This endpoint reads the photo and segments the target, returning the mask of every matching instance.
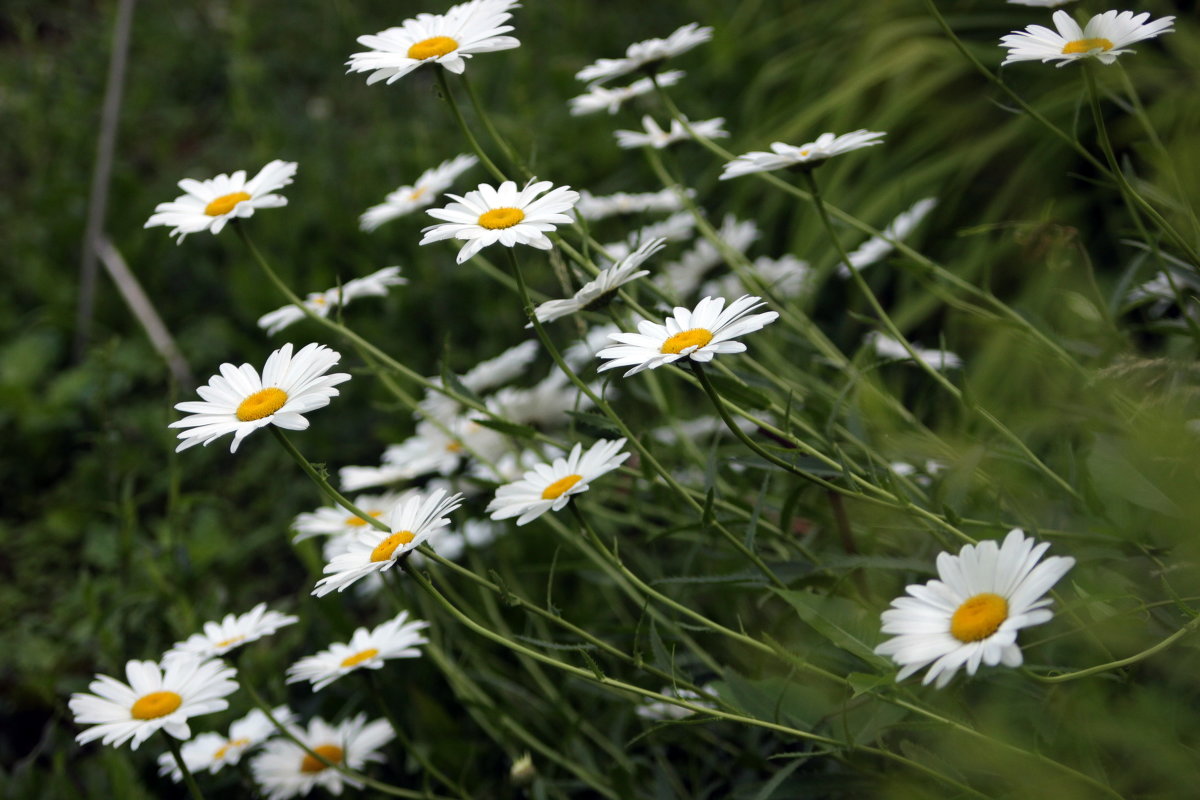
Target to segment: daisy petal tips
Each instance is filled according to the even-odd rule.
[[[757,172],[765,172],[794,167],[811,168],[834,156],[879,144],[886,133],[860,129],[847,134],[837,135],[830,132],[821,134],[815,141],[796,146],[777,141],[771,145],[771,152],[754,151],[740,155],[725,164],[720,180],[725,180]]]
[[[1047,607],[1052,601],[1043,596],[1075,565],[1075,558],[1059,556],[1041,559],[1050,545],[1025,536],[1020,529],[1013,529],[999,546],[991,540],[963,547],[958,556],[943,552],[937,557],[938,580],[907,586],[905,596],[893,600],[890,608],[882,614],[882,632],[895,636],[877,647],[875,653],[891,657],[901,668],[896,678],[898,682],[929,665],[922,683],[944,688],[961,666],[974,676],[980,664],[1016,667],[1023,663],[1022,652],[1016,641],[1020,629],[1049,622],[1053,615]]]
[[[498,243],[507,247],[522,244],[545,250],[551,249],[552,243],[545,233],[555,230],[558,224],[569,224],[574,220],[567,213],[579,199],[579,194],[568,187],[554,187],[550,181],[530,182],[520,190],[513,181],[506,181],[498,187],[482,184],[464,196],[446,195],[455,201],[443,208],[427,210],[426,214],[445,222],[424,228],[421,245],[448,239],[466,240],[457,257],[457,263],[461,264],[487,246]]]
[[[1173,31],[1174,16],[1169,16],[1147,23],[1149,13],[1136,14],[1131,11],[1108,11],[1092,17],[1082,29],[1066,11],[1058,10],[1052,16],[1057,31],[1038,25],[1029,26],[1025,30],[1011,33],[1001,38],[1001,46],[1009,50],[1001,66],[1022,61],[1060,62],[1057,66],[1061,67],[1073,61],[1093,58],[1106,65],[1112,64],[1119,55],[1132,52],[1126,46]]]
[[[293,355],[293,347],[290,343],[273,352],[268,358],[261,374],[250,364],[222,364],[218,374],[197,390],[203,401],[180,402],[175,408],[190,415],[168,425],[172,428],[182,428],[177,452],[198,444],[206,445],[229,433],[235,434],[229,450],[234,453],[245,437],[268,424],[289,430],[304,430],[310,425],[304,414],[326,406],[339,391],[333,387],[351,378],[347,373],[326,374],[340,359],[340,354],[323,345],[309,344]]]
[[[291,184],[298,167],[297,163],[274,160],[264,166],[254,178],[247,180],[244,170],[204,180],[184,179],[177,184],[185,193],[172,202],[160,203],[143,227],[172,226],[169,236],[178,236],[178,244],[189,234],[209,229],[214,235],[219,233],[230,220],[251,217],[257,209],[281,207],[287,204],[286,198],[274,192]]]
[[[518,481],[500,487],[487,509],[492,519],[499,520],[517,517],[517,525],[522,526],[551,510],[557,511],[565,507],[572,497],[588,490],[590,481],[619,467],[630,455],[626,452],[620,452],[627,440],[623,438],[616,440],[599,440],[584,454],[581,444],[576,443],[567,457],[555,459],[551,464],[538,464]]]
[[[685,358],[700,362],[709,362],[716,354],[744,352],[747,347],[735,338],[761,329],[778,318],[777,312],[748,313],[764,304],[759,297],[746,295],[725,306],[725,298],[704,297],[692,310],[677,306],[663,325],[645,320],[638,323],[638,333],[613,333],[608,338],[617,343],[600,351],[597,356],[606,361],[598,371],[622,367],[632,367],[623,375],[628,376]]]

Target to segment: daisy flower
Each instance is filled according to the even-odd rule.
[[[167,427],[187,429],[179,433],[178,452],[200,443],[206,445],[229,433],[235,434],[229,452],[235,452],[243,439],[256,430],[270,424],[289,430],[306,430],[310,424],[303,415],[327,405],[339,393],[335,386],[351,378],[347,373],[326,374],[340,359],[340,354],[323,345],[308,344],[293,356],[293,345],[289,343],[270,354],[261,374],[248,363],[237,367],[230,363],[221,364],[219,374],[197,390],[203,400],[179,403],[174,408],[190,414]]]
[[[1137,14],[1131,11],[1108,11],[1092,17],[1082,29],[1066,11],[1058,10],[1051,16],[1058,32],[1039,25],[1028,26],[1024,31],[1015,31],[1001,38],[1001,46],[1009,50],[1001,66],[1021,61],[1060,61],[1059,67],[1080,59],[1094,58],[1107,65],[1112,64],[1118,55],[1134,51],[1124,48],[1128,45],[1172,31],[1173,15],[1147,23],[1149,12]]]
[[[300,659],[287,670],[287,683],[311,681],[313,691],[319,691],[339,678],[358,669],[380,669],[388,659],[416,658],[421,655],[419,647],[429,641],[419,632],[430,626],[428,622],[417,620],[408,621],[408,611],[402,611],[397,617],[371,630],[360,628],[354,632],[348,644],[334,643],[330,648],[315,655]]]
[[[626,452],[619,452],[627,440],[622,438],[617,440],[599,440],[584,454],[581,443],[576,443],[567,458],[557,458],[550,464],[543,463],[526,472],[521,480],[500,487],[487,509],[493,521],[518,517],[516,524],[521,527],[549,510],[557,511],[562,509],[574,495],[587,491],[592,480],[619,467],[630,455]]]
[[[505,23],[511,18],[510,10],[520,6],[511,0],[471,0],[452,7],[444,14],[423,13],[412,19],[405,20],[400,26],[389,28],[374,35],[360,36],[357,41],[371,50],[350,55],[347,72],[368,72],[367,85],[385,81],[390,84],[424,64],[436,64],[455,74],[464,73],[466,60],[479,53],[500,51],[519,47],[519,41],[514,37],[502,35],[514,29]]]
[[[390,266],[364,277],[351,280],[339,287],[334,287],[322,292],[310,293],[304,301],[304,306],[311,312],[321,317],[327,317],[332,309],[340,305],[346,305],[353,300],[369,296],[386,296],[391,286],[404,285],[408,280],[400,276],[400,266]],[[269,334],[273,334],[305,318],[306,313],[294,304],[289,304],[264,315],[258,319],[257,325]]]
[[[228,708],[226,697],[238,688],[235,669],[218,660],[203,661],[193,658],[181,658],[162,666],[152,661],[129,661],[126,666],[128,685],[106,675],[98,675],[88,687],[93,694],[77,693],[71,695],[69,706],[77,724],[94,725],[77,735],[76,742],[83,744],[99,738],[106,745],[120,746],[132,739],[133,750],[160,729],[176,739],[189,739],[191,734],[187,721],[190,717],[217,712]]]
[[[878,331],[872,331],[866,338],[867,344],[873,348],[878,355],[888,359],[909,360],[913,358],[900,342]],[[918,359],[933,368],[939,370],[955,369],[962,366],[962,359],[956,354],[947,350],[922,348],[913,344],[912,348]]]
[[[182,744],[180,753],[189,772],[196,773],[204,769],[213,775],[227,765],[236,765],[245,753],[273,736],[277,730],[275,726],[263,711],[254,708],[247,716],[232,723],[228,736],[213,732],[202,733]],[[172,754],[166,751],[158,757],[159,775],[169,775],[176,784],[182,781],[182,773]],[[282,725],[291,725],[295,717],[287,707],[281,706],[272,710],[272,715]]]
[[[513,181],[506,181],[497,188],[481,183],[476,191],[469,192],[464,196],[446,195],[456,201],[441,209],[431,209],[425,213],[445,222],[424,228],[421,245],[450,238],[468,240],[457,255],[457,263],[461,264],[487,246],[498,242],[508,248],[521,243],[543,250],[550,250],[553,243],[544,235],[560,224],[569,224],[574,220],[563,212],[571,210],[580,195],[568,187],[554,187],[550,181],[530,182],[521,190]]]
[[[280,207],[287,205],[287,199],[273,192],[291,184],[298,166],[295,162],[273,160],[263,167],[256,176],[248,181],[244,170],[201,181],[186,178],[177,184],[185,193],[172,202],[160,203],[143,227],[172,226],[171,236],[178,235],[178,244],[188,235],[206,229],[217,235],[230,220],[251,217],[256,209]]]
[[[345,786],[362,789],[361,782],[316,758],[289,739],[277,738],[268,743],[250,764],[253,777],[265,793],[267,800],[279,800],[306,795],[319,785],[333,795],[340,795]],[[333,727],[320,718],[312,718],[306,730],[295,726],[289,730],[311,750],[333,764],[358,772],[369,762],[383,762],[385,757],[379,750],[394,738],[395,734],[390,724],[382,719],[366,723],[366,714],[359,714]]]
[[[610,88],[599,85],[591,85],[586,93],[569,99],[571,116],[580,116],[605,111],[615,115],[622,105],[629,100],[650,93],[654,90],[654,82],[649,78],[642,78],[627,86],[615,88]],[[656,79],[661,86],[672,86],[684,77],[684,72],[675,70],[659,74]]]
[[[593,401],[573,385],[563,372],[555,369],[544,379],[530,388],[509,388],[501,390],[487,399],[488,408],[504,419],[520,424],[532,424],[546,427],[562,423],[567,412],[585,410],[593,406]],[[599,392],[599,385],[588,388]]]
[[[580,70],[575,76],[579,81],[599,83],[641,69],[653,71],[662,61],[681,54],[711,39],[713,31],[712,27],[701,27],[696,23],[690,23],[676,30],[665,39],[654,38],[629,45],[624,58],[611,59],[603,58]]]
[[[779,318],[774,311],[746,316],[750,311],[763,305],[758,296],[742,296],[725,308],[725,298],[704,297],[693,310],[678,306],[663,325],[643,319],[638,325],[638,333],[615,333],[609,339],[618,343],[600,351],[597,357],[607,360],[598,371],[628,366],[632,367],[623,375],[628,376],[685,358],[700,362],[710,361],[717,353],[734,353],[746,351],[746,346],[735,338],[760,329]]]
[[[720,180],[725,180],[753,173],[771,171],[794,167],[811,168],[834,156],[879,144],[886,133],[860,129],[847,134],[839,135],[829,132],[821,134],[815,141],[796,146],[777,141],[771,145],[771,152],[753,151],[738,156],[725,164]]]
[[[461,506],[462,493],[447,497],[445,489],[437,489],[427,496],[417,493],[391,510],[387,522],[390,534],[369,527],[356,534],[356,539],[347,546],[347,552],[332,559],[324,569],[326,576],[318,582],[313,592],[315,596],[321,597],[335,590],[341,591],[362,577],[391,568],[400,557],[424,543],[433,532],[449,524],[450,520],[445,515]]]
[[[1037,544],[1019,529],[1012,530],[999,547],[993,539],[964,547],[957,556],[942,552],[937,559],[938,580],[906,587],[907,596],[893,600],[890,608],[882,614],[882,632],[896,636],[875,648],[877,654],[889,656],[902,667],[896,678],[900,681],[932,663],[922,683],[936,682],[937,689],[946,686],[961,665],[973,676],[980,664],[1019,667],[1024,659],[1016,640],[1019,629],[1045,623],[1054,616],[1047,607],[1052,601],[1043,597],[1074,565],[1075,558],[1056,556],[1040,561],[1050,544]]]
[[[297,516],[292,526],[296,533],[293,542],[299,542],[320,535],[334,536],[355,534],[368,525],[366,521],[339,506],[330,506],[320,508],[313,512],[303,512]],[[360,495],[354,498],[354,505],[372,517],[379,518],[389,511],[399,502],[406,498],[407,494],[391,493],[374,495]]]
[[[588,220],[595,221],[617,215],[645,212],[678,212],[683,206],[681,191],[685,191],[687,197],[694,197],[695,193],[693,189],[683,190],[675,186],[657,192],[637,193],[628,193],[620,192],[605,196],[595,196],[585,190],[580,192],[580,198],[573,211],[580,217]]]
[[[194,634],[187,639],[177,643],[164,655],[164,663],[168,664],[180,657],[206,659],[224,654],[242,645],[273,634],[279,629],[298,622],[298,617],[267,610],[266,603],[261,603],[243,615],[228,614],[219,622],[213,621],[205,622],[203,632]]]
[[[611,267],[603,270],[592,280],[582,286],[571,298],[548,301],[539,305],[535,311],[538,321],[544,323],[585,310],[594,310],[602,308],[609,303],[620,287],[638,278],[648,275],[649,271],[639,269],[643,262],[666,246],[666,239],[659,238],[650,240]]]
[[[897,242],[904,240],[936,206],[938,201],[933,196],[916,201],[910,208],[896,216],[878,236],[872,236],[847,256],[850,266],[860,270],[881,260],[894,250]],[[844,278],[851,276],[850,268],[845,264],[839,264],[838,275]]]
[[[431,205],[438,195],[449,189],[460,175],[478,163],[478,158],[473,155],[460,155],[422,173],[413,185],[402,186],[387,195],[383,203],[370,208],[360,216],[360,228],[365,231],[373,231],[384,223]]]
[[[618,130],[614,132],[619,147],[625,149],[633,149],[646,146],[661,150],[679,141],[691,139],[692,135],[679,119],[672,119],[669,130],[663,130],[649,114],[642,117],[644,131]],[[724,117],[689,123],[690,128],[698,135],[707,139],[724,138],[730,135],[723,129]]]

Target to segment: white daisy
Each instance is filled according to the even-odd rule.
[[[251,217],[256,209],[280,207],[287,205],[287,198],[272,193],[292,183],[298,164],[275,159],[263,167],[256,176],[248,181],[244,169],[230,175],[224,174],[202,181],[187,179],[179,181],[178,186],[186,192],[171,202],[157,204],[153,214],[143,227],[172,226],[171,236],[179,235],[178,243],[182,243],[186,235],[208,229],[215,235],[232,219]]]
[[[83,744],[99,738],[106,745],[120,746],[132,739],[133,749],[161,729],[174,738],[187,740],[191,735],[187,721],[190,717],[217,712],[228,708],[226,697],[238,688],[235,669],[218,660],[203,661],[193,658],[181,658],[163,666],[151,661],[128,661],[126,667],[128,685],[106,675],[98,675],[88,688],[93,694],[73,693],[68,704],[77,724],[94,726],[77,735],[76,742]]]
[[[369,523],[339,506],[326,506],[311,512],[303,512],[297,516],[291,527],[297,532],[293,542],[299,542],[319,535],[334,536],[355,534]],[[353,504],[371,517],[380,518],[398,503],[405,499],[405,495],[398,493],[386,493],[375,495],[360,495],[354,498]]]
[[[360,228],[365,231],[373,231],[384,223],[431,205],[439,195],[449,189],[460,175],[478,163],[478,158],[473,155],[460,155],[422,173],[413,185],[402,186],[387,195],[383,203],[370,208],[360,216]]]
[[[666,240],[661,238],[647,241],[636,251],[628,255],[612,266],[603,270],[592,280],[582,286],[571,298],[547,301],[539,305],[535,311],[538,321],[544,323],[581,311],[601,309],[609,303],[620,287],[638,278],[648,275],[650,271],[638,269],[642,264],[666,245]]]
[[[1137,14],[1131,11],[1108,11],[1092,17],[1082,29],[1066,11],[1058,10],[1051,16],[1058,32],[1039,25],[1028,26],[1024,31],[1016,31],[1001,37],[1001,46],[1009,50],[1001,66],[1022,61],[1060,61],[1059,67],[1080,59],[1094,58],[1107,65],[1113,63],[1119,55],[1135,51],[1125,49],[1128,45],[1172,31],[1173,15],[1147,23],[1149,12]]]
[[[809,263],[789,254],[776,259],[763,256],[758,258],[753,262],[751,271],[778,296],[784,298],[794,298],[806,292],[814,275]],[[703,285],[700,290],[702,295],[719,296],[738,295],[749,291],[752,287],[745,286],[736,274],[730,273],[716,280],[710,281]]]
[[[725,180],[758,172],[765,172],[794,167],[813,167],[834,156],[879,144],[886,133],[860,129],[847,134],[839,135],[829,132],[821,134],[815,141],[796,146],[777,141],[771,145],[771,152],[753,151],[738,156],[725,164],[720,180]]]
[[[583,189],[580,193],[580,198],[574,209],[575,213],[582,218],[595,221],[617,215],[644,212],[672,212],[680,210],[684,204],[679,189],[672,187],[655,192],[639,193],[629,193],[619,192],[605,196],[595,196]],[[686,196],[694,198],[695,190],[686,189]]]
[[[254,709],[244,717],[232,723],[228,736],[213,732],[201,733],[181,745],[180,754],[189,771],[194,774],[203,770],[215,774],[227,765],[236,765],[244,754],[273,736],[278,729],[261,709]],[[182,773],[171,752],[159,754],[159,775],[169,775],[177,783],[182,781]],[[294,716],[287,707],[281,706],[272,710],[272,715],[282,725],[293,724]]]
[[[895,217],[882,232],[882,236],[872,236],[847,256],[850,265],[860,270],[879,261],[892,252],[898,242],[904,240],[936,206],[938,201],[932,196],[917,201],[909,208]],[[850,270],[845,263],[838,266],[838,275],[844,278],[851,276]]]
[[[298,617],[267,609],[266,603],[260,603],[243,615],[228,614],[220,621],[209,621],[204,624],[203,632],[194,634],[184,641],[178,642],[163,656],[164,665],[178,658],[193,658],[206,659],[225,654],[242,645],[273,634],[278,630],[299,621]]]
[[[1063,5],[1069,2],[1074,2],[1074,0],[1007,0],[1007,3],[1021,5],[1029,7],[1055,7]]]
[[[585,410],[593,406],[593,401],[573,384],[563,371],[554,370],[544,379],[530,388],[506,388],[488,398],[487,406],[501,418],[519,424],[532,424],[547,427],[561,424],[568,411]],[[592,390],[599,392],[599,386],[592,386]]]
[[[436,64],[457,75],[465,71],[465,60],[478,53],[501,51],[519,47],[519,41],[514,37],[502,35],[514,29],[505,23],[511,18],[510,10],[520,6],[511,0],[471,0],[452,7],[444,14],[422,13],[396,27],[389,28],[374,35],[361,36],[356,41],[372,50],[350,55],[348,72],[369,72],[367,83],[372,84],[385,80],[389,85],[423,64]]]
[[[897,340],[879,331],[873,331],[866,336],[867,344],[872,347],[878,355],[888,359],[908,360],[912,358],[902,344]],[[913,344],[912,348],[918,359],[933,368],[939,370],[955,369],[962,366],[962,359],[956,354],[947,350],[922,348]]]
[[[654,92],[654,82],[649,78],[642,78],[627,86],[615,88],[610,88],[599,85],[591,85],[586,93],[569,99],[571,116],[580,116],[606,110],[610,114],[615,114],[624,103],[631,99]],[[658,74],[657,79],[661,86],[672,86],[684,77],[684,72],[675,70]]]
[[[268,743],[250,764],[253,777],[265,793],[267,800],[279,800],[306,795],[318,786],[335,795],[340,795],[345,786],[362,789],[361,782],[317,759],[289,739],[277,738]],[[382,719],[367,723],[365,714],[358,714],[334,727],[317,717],[310,720],[307,730],[297,727],[290,728],[291,733],[311,750],[333,764],[359,772],[370,762],[385,761],[380,749],[394,738],[395,734],[390,724]]]
[[[324,374],[340,360],[340,354],[323,345],[308,344],[293,356],[293,345],[289,343],[272,353],[266,362],[261,376],[249,363],[236,367],[230,363],[221,364],[219,375],[197,390],[203,400],[179,403],[175,408],[191,415],[170,424],[169,428],[186,428],[177,436],[182,442],[176,447],[177,452],[202,443],[206,445],[230,432],[234,434],[230,452],[235,452],[243,439],[256,430],[270,424],[289,430],[306,430],[310,422],[302,415],[328,405],[331,398],[340,392],[333,387],[351,378],[347,373]]]
[[[334,643],[330,648],[315,655],[301,659],[287,669],[287,683],[311,681],[313,691],[319,691],[339,678],[357,669],[380,669],[387,659],[416,658],[421,655],[419,647],[429,641],[419,632],[430,626],[428,622],[417,620],[408,621],[408,611],[402,611],[398,616],[371,630],[360,628],[354,632],[348,644]]]
[[[351,280],[342,286],[331,288],[323,292],[310,293],[304,301],[304,306],[313,313],[321,317],[327,317],[332,309],[340,305],[346,305],[353,300],[368,296],[386,296],[391,286],[404,285],[408,280],[400,276],[400,267],[392,266],[381,269],[370,275]],[[269,334],[273,334],[305,318],[306,313],[294,304],[289,304],[264,315],[258,319],[257,325]]]
[[[579,81],[599,83],[640,69],[654,70],[662,61],[681,54],[711,39],[713,31],[712,27],[701,27],[696,23],[690,23],[676,30],[665,39],[654,38],[629,45],[624,58],[611,59],[603,58],[580,70],[575,76]]]
[[[877,654],[889,656],[902,667],[896,679],[900,681],[932,663],[922,682],[943,688],[963,664],[972,676],[981,664],[1017,667],[1024,661],[1016,640],[1019,629],[1045,623],[1054,616],[1047,607],[1052,601],[1042,597],[1074,566],[1075,558],[1055,556],[1038,563],[1050,545],[1026,538],[1020,529],[1013,529],[999,547],[993,539],[964,547],[957,556],[942,551],[936,560],[940,580],[906,586],[907,595],[893,600],[890,609],[882,613],[883,633],[896,635],[874,649]]]
[[[389,569],[402,556],[426,541],[433,532],[449,524],[450,520],[445,515],[457,509],[461,503],[461,493],[448,497],[446,490],[438,489],[427,495],[418,493],[393,508],[387,520],[391,533],[386,533],[369,527],[356,534],[356,539],[349,544],[347,552],[333,559],[324,569],[326,576],[318,582],[312,594],[319,597],[336,590],[340,592],[364,576]]]
[[[599,440],[584,454],[580,443],[576,443],[567,458],[557,458],[550,464],[539,464],[525,474],[521,480],[500,487],[487,509],[493,521],[517,517],[517,526],[526,524],[549,510],[560,511],[572,497],[587,490],[592,480],[619,467],[630,454],[626,452],[619,452],[627,441],[623,438],[616,440]]]
[[[662,149],[680,141],[691,139],[692,135],[679,119],[672,119],[669,130],[663,130],[651,116],[645,115],[642,119],[644,131],[617,130],[614,133],[619,147],[625,149],[633,149],[645,146]],[[707,139],[724,138],[730,135],[723,129],[724,117],[717,118],[689,123],[690,128],[698,135]]]
[[[427,210],[428,215],[446,222],[424,228],[421,245],[452,238],[466,240],[457,257],[457,262],[461,264],[487,246],[498,242],[507,247],[523,244],[544,250],[550,250],[553,243],[544,235],[560,224],[570,224],[573,218],[563,212],[570,210],[580,195],[568,187],[554,187],[550,181],[530,182],[521,190],[513,181],[506,181],[497,188],[481,183],[476,191],[469,192],[464,196],[446,195],[456,201],[443,208]],[[546,191],[543,197],[536,197]]]
[[[638,323],[638,333],[617,333],[610,336],[617,344],[600,351],[597,357],[607,360],[598,371],[627,366],[632,367],[623,375],[628,376],[685,358],[700,362],[710,361],[717,353],[734,353],[746,351],[746,346],[734,338],[760,329],[778,318],[778,313],[772,311],[746,316],[750,311],[763,305],[758,296],[742,296],[725,308],[725,298],[704,297],[693,310],[677,306],[664,325],[645,320]]]

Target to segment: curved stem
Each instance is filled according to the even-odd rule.
[[[1058,675],[1039,675],[1032,672],[1027,673],[1038,680],[1045,683],[1060,683],[1083,678],[1120,668],[1137,663],[1166,649],[1197,629],[1200,625],[1200,616],[1197,616],[1173,634],[1164,639],[1155,645],[1132,656],[1081,670]]]
[[[508,161],[527,179],[533,178],[533,174],[530,168],[520,157],[513,146],[501,135],[493,123],[489,114],[479,101],[472,85],[465,72],[458,77],[466,91],[469,101],[477,116],[482,123],[489,136],[503,152]]]
[[[277,439],[302,469],[317,485],[328,498],[363,521],[379,530],[391,533],[390,527],[379,519],[363,511],[351,502],[329,484],[328,480],[318,472],[276,426],[268,426]]]
[[[439,66],[436,70],[438,84],[450,107],[455,120],[466,137],[471,147],[485,167],[496,179],[502,182],[508,179],[505,175],[490,158],[480,144],[467,124],[456,101],[445,75],[445,69]]]
[[[162,733],[167,742],[169,748],[187,786],[190,794],[193,800],[204,800],[203,795],[197,784],[182,755],[180,746],[178,741],[163,729]]]

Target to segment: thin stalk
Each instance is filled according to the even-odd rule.
[[[508,179],[505,175],[490,158],[480,144],[467,124],[455,99],[445,74],[445,69],[439,66],[435,70],[439,87],[447,101],[455,120],[467,139],[471,147],[485,167],[496,179],[502,182]]]
[[[1147,649],[1128,657],[1085,669],[1058,675],[1039,675],[1032,672],[1027,673],[1038,680],[1045,683],[1060,683],[1088,677],[1134,664],[1152,656],[1168,648],[1200,627],[1200,616],[1196,616],[1173,634]]]
[[[203,795],[200,789],[186,763],[182,755],[180,746],[178,741],[163,729],[162,733],[167,742],[169,748],[187,786],[190,794],[193,800],[204,800]]]
[[[302,469],[328,498],[363,521],[379,530],[391,533],[390,526],[360,509],[330,485],[327,479],[318,473],[312,465],[286,437],[277,426],[268,426],[276,438]]]
[[[469,101],[477,116],[482,123],[489,136],[501,150],[509,162],[527,179],[531,179],[533,174],[530,168],[521,158],[514,147],[499,133],[486,110],[479,101],[472,85],[465,72],[458,77],[466,91]]]

